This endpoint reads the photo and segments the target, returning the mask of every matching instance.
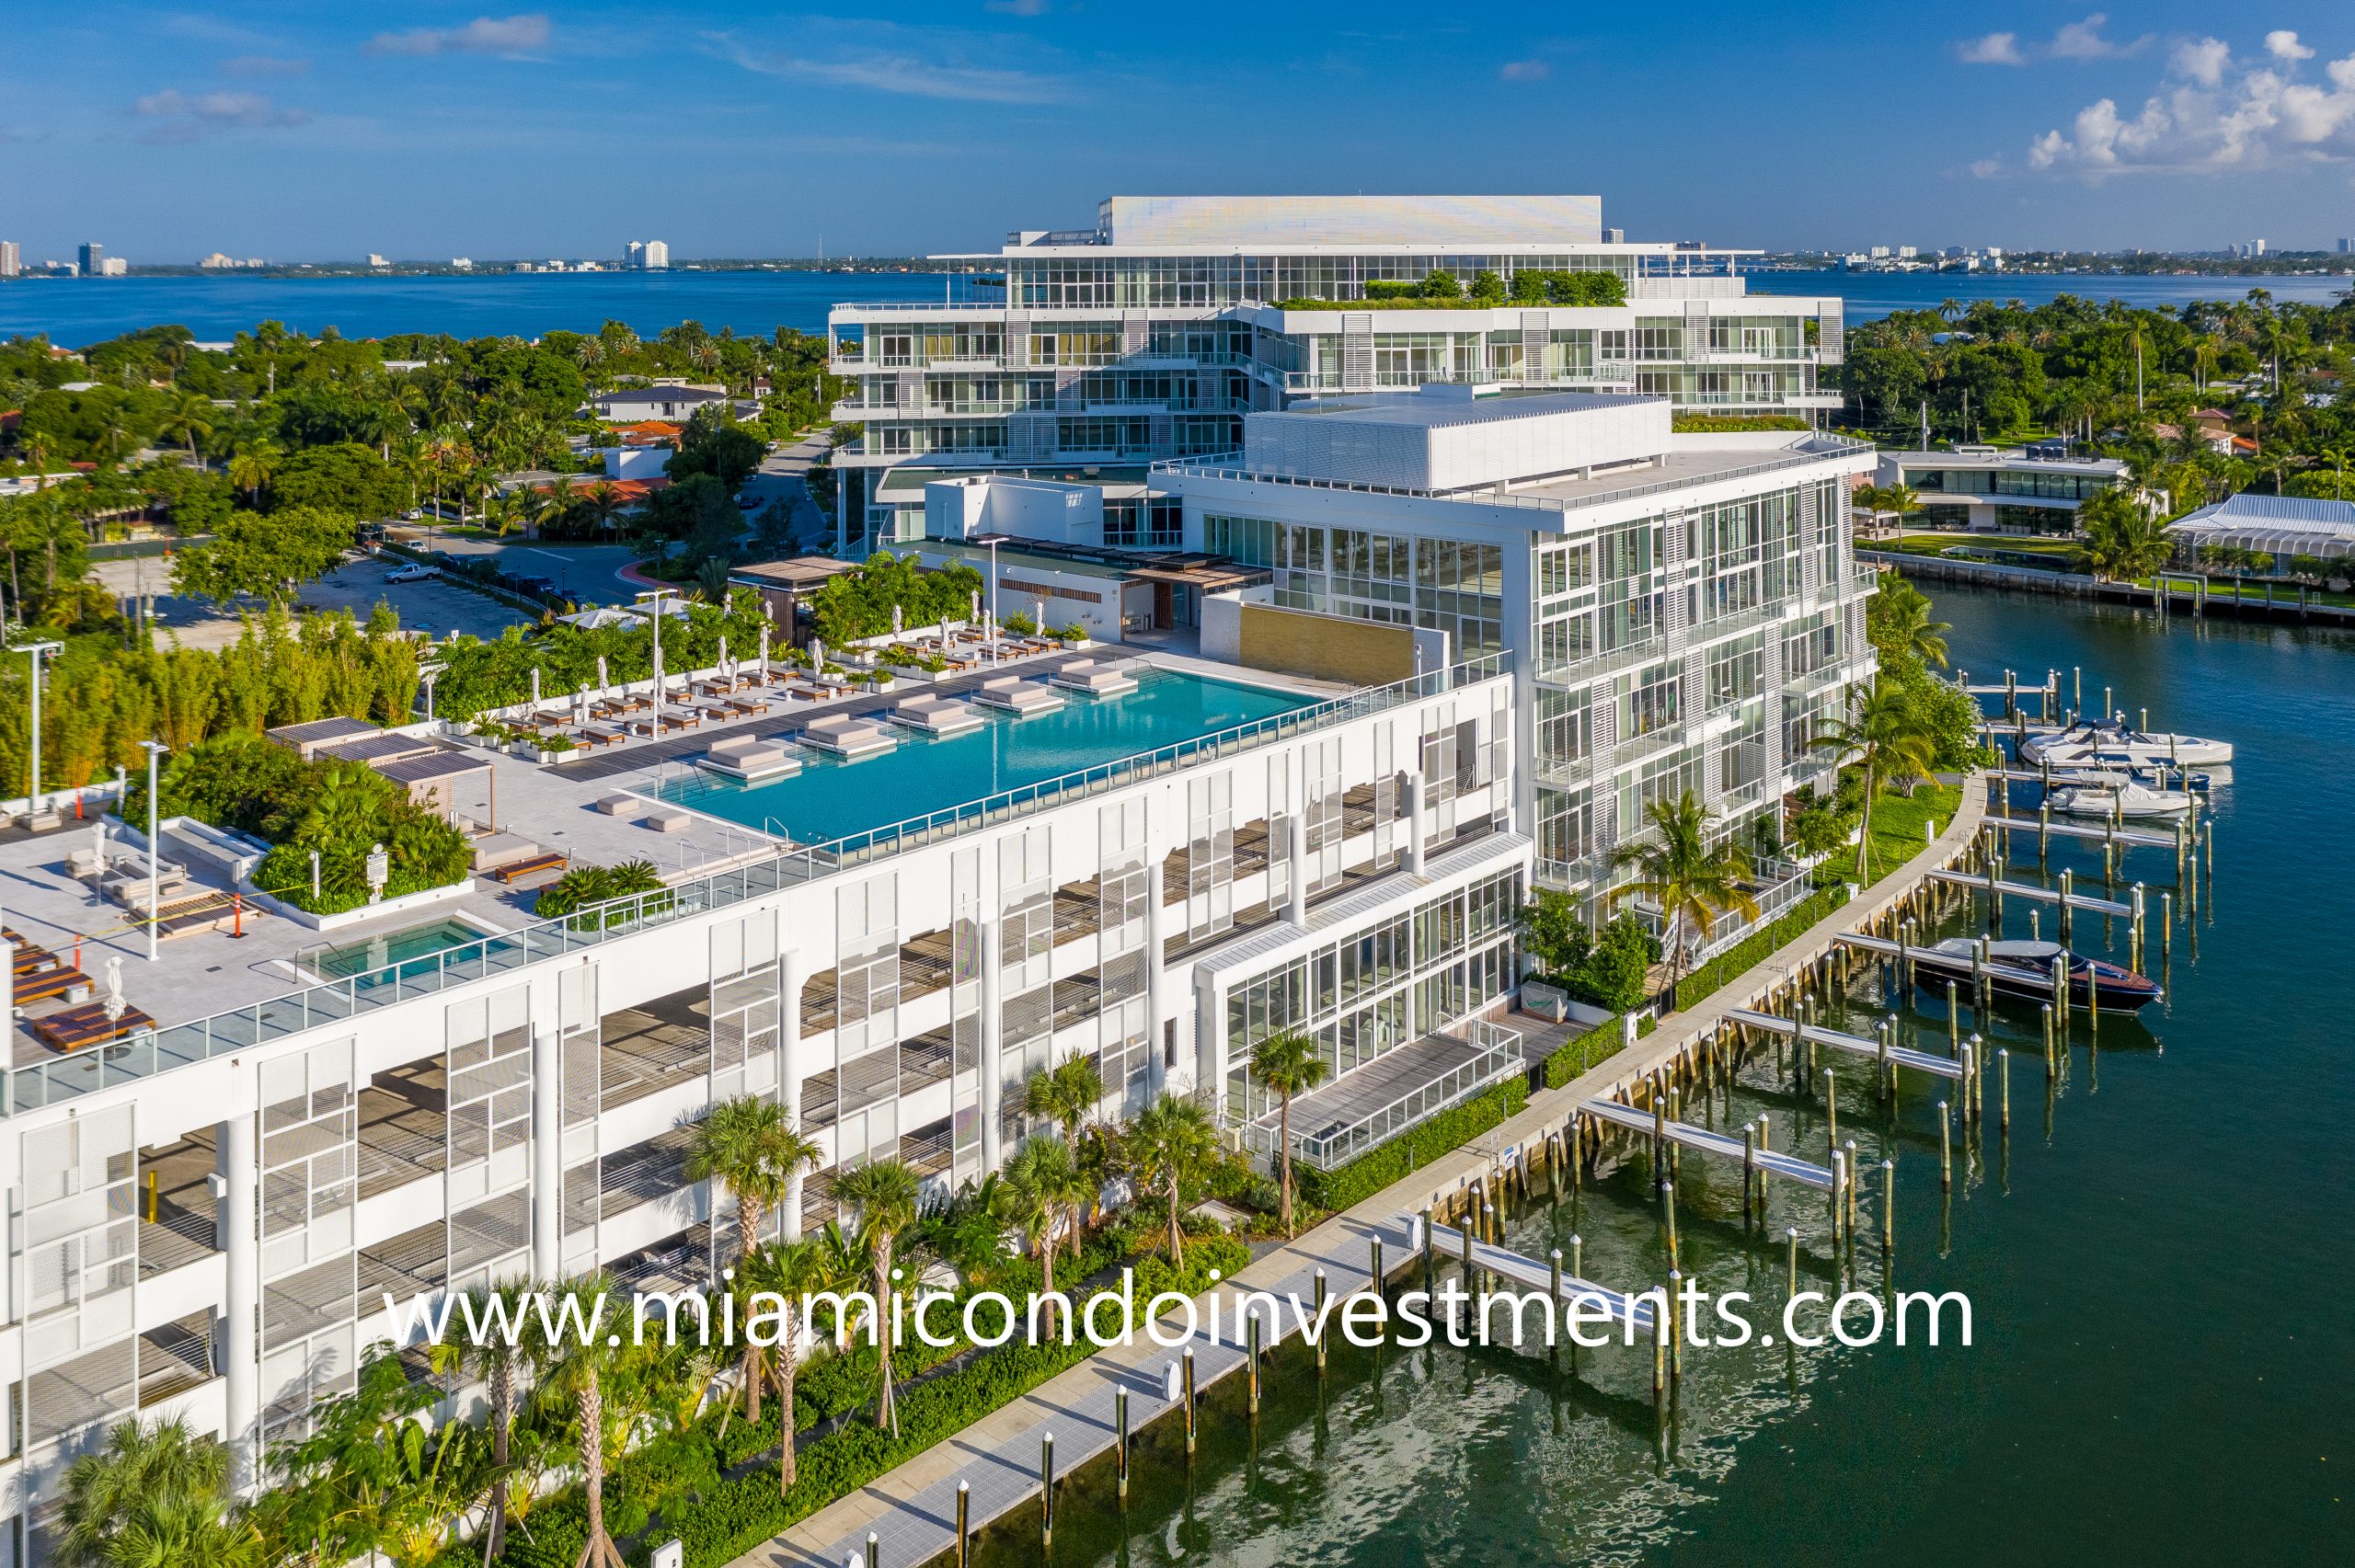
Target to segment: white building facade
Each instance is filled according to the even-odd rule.
[[[1693,412],[1803,415],[1840,405],[1817,371],[1843,361],[1844,318],[1838,299],[1749,294],[1733,250],[1604,240],[1596,197],[1522,197],[1108,198],[1091,230],[1015,232],[998,253],[941,258],[985,270],[955,304],[839,305],[831,313],[832,370],[856,384],[834,416],[865,425],[863,439],[835,459],[844,471],[844,546],[857,548],[919,534],[925,481],[995,469],[1051,478],[1135,480],[1152,461],[1235,451],[1244,416],[1304,398],[1452,382],[1650,394]],[[1469,287],[1493,272],[1508,292],[1503,300],[1419,303],[1369,297],[1439,271]],[[1626,292],[1621,305],[1547,304],[1544,276],[1607,271]],[[1166,533],[1175,517],[1148,508],[1143,532]]]
[[[741,1093],[774,1097],[825,1152],[783,1224],[833,1219],[828,1172],[877,1158],[901,1157],[946,1187],[994,1169],[1034,1127],[1019,1111],[1026,1076],[1075,1052],[1099,1062],[1109,1111],[1133,1110],[1162,1091],[1206,1093],[1230,1122],[1257,1110],[1237,1062],[1271,1017],[1320,1030],[1341,1074],[1404,1044],[1431,1045],[1506,996],[1530,845],[1511,828],[1516,785],[1511,680],[1494,660],[1470,662],[1092,772],[1085,788],[1039,789],[959,815],[969,831],[882,830],[825,849],[776,849],[588,918],[555,921],[12,1072],[0,1121],[0,1174],[15,1217],[0,1360],[6,1388],[0,1563],[48,1561],[32,1521],[59,1496],[64,1467],[126,1416],[177,1417],[231,1440],[247,1480],[267,1440],[300,1431],[319,1399],[350,1387],[359,1356],[387,1333],[384,1307],[526,1273],[553,1280],[605,1265],[628,1284],[673,1289],[709,1276],[733,1245],[728,1204],[679,1173],[684,1141],[708,1104]],[[1522,1069],[1517,1056],[1452,1049],[1442,1056],[1488,1064],[1466,1093]]]
[[[1874,666],[1863,618],[1876,575],[1856,565],[1847,526],[1848,492],[1873,458],[1864,444],[1817,434],[1677,434],[1665,400],[1436,387],[1416,395],[1334,399],[1249,417],[1246,450],[1223,459],[1167,462],[1156,475],[1183,496],[1187,544],[1274,572],[1273,602],[1294,609],[1443,631],[1453,658],[1494,654],[1512,674],[1522,798],[1516,818],[1534,840],[1535,881],[1591,898],[1613,887],[1612,853],[1643,831],[1647,807],[1689,790],[1738,830],[1831,771],[1808,740]]]

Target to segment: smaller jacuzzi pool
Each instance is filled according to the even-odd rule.
[[[425,924],[389,932],[326,947],[308,955],[307,964],[325,979],[336,979],[395,969],[405,979],[433,971],[440,964],[439,955],[482,942],[490,933],[453,917]]]

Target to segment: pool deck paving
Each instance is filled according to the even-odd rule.
[[[1105,1349],[738,1559],[730,1568],[846,1568],[873,1531],[885,1568],[913,1568],[953,1548],[958,1481],[971,1484],[970,1523],[973,1530],[1039,1497],[1040,1435],[1053,1434],[1059,1476],[1113,1446],[1115,1390],[1129,1388],[1132,1434],[1175,1408],[1163,1393],[1164,1369],[1183,1349],[1155,1345],[1141,1335],[1138,1343]],[[1822,956],[1842,934],[1862,928],[1970,843],[1985,814],[1985,784],[1967,781],[1960,807],[1943,831],[1911,860],[1752,968],[1733,978],[1692,1009],[1669,1015],[1655,1031],[1561,1088],[1541,1090],[1510,1120],[1283,1246],[1269,1251],[1214,1292],[1228,1301],[1232,1288],[1271,1289],[1313,1300],[1315,1272],[1323,1267],[1333,1299],[1366,1288],[1373,1237],[1384,1236],[1389,1267],[1405,1264],[1403,1216],[1440,1205],[1499,1166],[1534,1154],[1590,1098],[1608,1098],[1713,1032],[1727,1015]],[[1196,1333],[1197,1391],[1242,1366],[1244,1350]],[[1294,1331],[1288,1306],[1272,1345]],[[1208,1326],[1208,1295],[1196,1299],[1196,1319]],[[1657,1283],[1631,1282],[1637,1291]]]

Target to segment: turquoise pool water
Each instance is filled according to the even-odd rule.
[[[398,966],[404,979],[433,969],[440,953],[480,942],[487,933],[456,919],[444,919],[433,922],[330,946],[316,955],[311,966],[325,978],[340,979]]]
[[[982,729],[950,738],[931,738],[895,726],[896,750],[849,763],[804,750],[805,769],[796,776],[751,786],[704,773],[664,782],[658,793],[680,805],[755,829],[781,830],[801,843],[831,841],[1303,707],[1309,701],[1296,694],[1170,670],[1138,670],[1138,690],[1121,698],[1097,699],[1073,693],[1063,709],[1021,720],[978,708],[990,720]]]

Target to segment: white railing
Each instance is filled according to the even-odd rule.
[[[1240,466],[1244,454],[1232,452],[1211,457],[1162,459],[1152,464],[1152,473],[1315,489],[1396,496],[1491,507],[1506,506],[1559,512],[1580,510],[1708,483],[1734,480],[1814,463],[1825,457],[1871,450],[1869,443],[1825,432],[1791,432],[1802,441],[1779,457],[1710,473],[1638,484],[1568,498],[1475,490],[1438,491],[1262,472]]]
[[[8,1071],[0,1086],[0,1115],[52,1104],[181,1066],[236,1052],[455,986],[582,952],[604,942],[810,883],[841,871],[1207,761],[1219,759],[1501,675],[1501,657],[1492,655],[1201,736],[821,844],[776,847],[771,854],[696,877],[255,1003]]]
[[[1293,1161],[1329,1173],[1417,1124],[1476,1095],[1492,1085],[1527,1071],[1519,1032],[1474,1019],[1447,1035],[1474,1048],[1477,1054],[1453,1066],[1438,1077],[1350,1123],[1305,1134],[1295,1126],[1292,1139]],[[1238,1139],[1251,1153],[1272,1161],[1281,1134],[1277,1121],[1269,1116],[1235,1124]]]

